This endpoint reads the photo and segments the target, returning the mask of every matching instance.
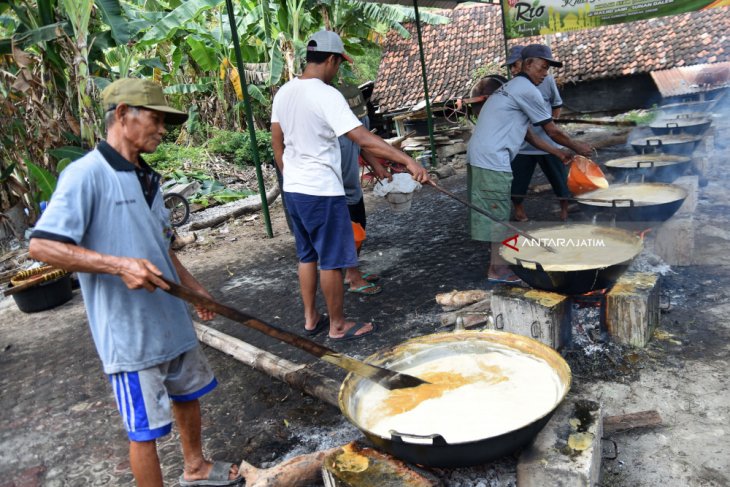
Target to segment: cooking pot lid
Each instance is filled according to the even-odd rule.
[[[606,162],[605,165],[608,167],[624,169],[647,169],[654,167],[667,166],[691,162],[689,157],[671,155],[660,153],[655,154],[647,154],[614,159]]]
[[[706,117],[682,117],[672,118],[668,117],[659,119],[650,124],[650,128],[670,129],[675,128],[692,127],[707,124],[711,124],[711,120]]]
[[[520,265],[524,268],[535,270],[538,263],[546,272],[567,272],[599,269],[630,261],[642,250],[643,244],[640,237],[626,230],[586,224],[574,224],[547,227],[530,232],[533,237],[553,248],[555,252],[549,252],[535,242],[521,236],[517,237],[517,241],[509,247],[505,245],[500,247],[500,254],[509,264]]]
[[[670,134],[667,135],[644,137],[633,140],[629,143],[633,145],[642,145],[640,146],[650,145],[653,147],[657,147],[660,141],[662,145],[678,144],[696,142],[700,141],[702,137],[685,134]]]
[[[659,183],[635,183],[633,184],[623,184],[613,185],[608,188],[597,190],[577,196],[576,198],[582,203],[594,206],[609,207],[614,206],[614,200],[624,200],[615,202],[615,206],[620,208],[630,206],[629,200],[633,201],[635,206],[646,206],[666,204],[685,199],[687,196],[687,191],[678,185]]]

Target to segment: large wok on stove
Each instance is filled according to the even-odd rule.
[[[670,218],[680,208],[687,196],[687,191],[680,186],[662,183],[634,183],[632,184],[620,184],[582,194],[576,197],[577,203],[582,210],[590,215],[606,214],[618,221],[647,222],[663,222]]]
[[[522,404],[507,404],[496,414],[482,413],[469,429],[477,435],[480,427],[490,428],[505,421],[521,426],[498,435],[476,438],[466,441],[450,441],[450,436],[459,437],[455,429],[444,426],[460,419],[475,402],[466,400],[460,402],[461,406],[431,415],[432,420],[412,426],[420,431],[391,430],[383,434],[373,432],[368,424],[372,417],[382,414],[382,410],[371,411],[369,400],[383,392],[378,386],[353,374],[347,375],[340,389],[339,404],[342,413],[354,424],[380,449],[411,463],[428,466],[454,468],[481,464],[511,453],[527,445],[544,426],[569,390],[571,375],[568,365],[556,351],[531,338],[504,332],[490,331],[467,331],[429,335],[412,339],[387,350],[375,353],[366,359],[367,363],[403,372],[414,367],[427,367],[436,361],[468,360],[488,354],[496,354],[496,358],[514,356],[547,370],[553,380],[549,386],[551,393],[536,414],[515,413]],[[501,387],[507,384],[511,387],[522,388],[525,395],[536,400],[534,389],[527,381],[518,379],[518,375],[499,371],[507,376]],[[420,402],[418,407],[439,406],[435,401],[428,404]],[[402,393],[417,394],[415,389],[404,389]],[[475,410],[478,414],[489,406],[483,400],[484,407]],[[426,400],[437,401],[447,398],[443,396]],[[495,396],[495,406],[501,398]],[[499,388],[489,389],[498,394]]]
[[[684,156],[679,156],[660,153],[648,154],[632,156],[610,160],[605,163],[605,167],[609,173],[619,180],[626,178],[627,182],[635,177],[640,177],[642,181],[659,182],[670,183],[685,172],[689,167],[691,163],[691,158]]]
[[[637,154],[645,154],[659,152],[677,155],[690,155],[696,148],[702,139],[700,136],[685,134],[670,134],[668,135],[646,137],[641,137],[631,140],[630,143]]]
[[[649,125],[652,132],[658,135],[677,134],[682,133],[696,135],[701,135],[712,125],[712,120],[708,117],[701,117],[679,115],[675,117],[663,117],[656,120]]]
[[[632,232],[618,228],[611,228],[585,224],[570,224],[541,228],[530,233],[557,251],[551,253],[520,236],[513,246],[500,246],[500,254],[509,264],[512,271],[525,282],[535,288],[568,295],[583,294],[597,289],[610,288],[644,247],[641,238]]]

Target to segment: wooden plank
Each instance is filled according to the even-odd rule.
[[[650,410],[620,415],[605,416],[603,422],[604,434],[608,435],[619,432],[627,431],[633,429],[639,428],[656,427],[662,425],[662,418],[656,410]]]

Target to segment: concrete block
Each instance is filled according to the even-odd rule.
[[[655,229],[653,243],[653,252],[660,257],[671,266],[685,266],[694,264],[695,240],[695,227],[692,215],[679,218],[673,218],[665,222]]]
[[[517,485],[521,487],[592,487],[598,485],[601,465],[601,440],[603,433],[603,409],[598,402],[583,399],[568,398],[560,405],[551,419],[538,435],[532,445],[521,452],[517,467]]]
[[[660,317],[660,283],[658,274],[637,272],[627,272],[619,279],[606,296],[606,327],[613,340],[621,344],[639,347],[644,347],[649,341],[655,328],[659,325]]]
[[[498,286],[492,291],[491,306],[493,320],[489,323],[488,328],[514,333],[533,338],[553,348],[557,349],[570,342],[571,334],[571,302],[567,296],[544,291],[508,286]]]
[[[687,191],[688,195],[684,202],[672,218],[680,217],[683,215],[691,215],[694,213],[697,206],[699,195],[699,177],[695,175],[690,176],[683,176],[676,179],[672,184],[678,185]]]

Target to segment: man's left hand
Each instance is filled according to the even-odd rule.
[[[204,321],[208,321],[213,319],[216,315],[216,313],[203,306],[198,305],[194,305],[195,310],[199,318]],[[201,289],[196,289],[196,292],[212,300],[214,300],[213,296],[208,293],[205,289],[199,288]]]

